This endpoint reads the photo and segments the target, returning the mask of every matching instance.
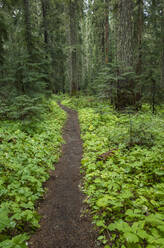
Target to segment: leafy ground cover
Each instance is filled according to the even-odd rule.
[[[90,205],[93,216],[94,223],[99,227],[100,233],[99,240],[103,243],[105,248],[113,247],[130,248],[138,248],[142,247],[153,248],[160,248],[164,247],[164,153],[164,119],[161,114],[153,116],[148,110],[148,106],[144,106],[142,112],[130,114],[119,114],[112,109],[108,103],[98,101],[92,97],[69,98],[65,96],[62,103],[68,106],[78,110],[81,129],[82,138],[84,142],[83,147],[82,171],[85,175],[83,189],[87,196],[85,201]]]
[[[24,122],[20,121],[1,121],[0,124],[0,247],[5,248],[25,248],[30,233],[38,227],[39,217],[35,209],[37,201],[43,196],[45,189],[43,188],[43,184],[49,177],[49,171],[54,169],[54,162],[57,162],[59,158],[61,143],[63,142],[61,134],[61,128],[63,125],[66,118],[66,113],[53,101],[46,104],[46,112],[41,116],[40,120],[36,122],[36,120]]]

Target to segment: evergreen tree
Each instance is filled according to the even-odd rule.
[[[1,75],[0,84],[0,90],[1,102],[10,107],[17,102],[17,98],[26,99],[27,96],[30,101],[43,95],[51,95],[51,93],[68,92],[72,95],[76,95],[79,89],[91,94],[97,94],[104,97],[109,97],[113,105],[119,110],[125,109],[130,106],[136,109],[141,106],[142,102],[149,102],[155,110],[155,105],[161,103],[163,99],[164,72],[164,30],[163,32],[164,8],[163,1],[151,0],[116,0],[93,0],[84,1],[82,0],[67,0],[63,1],[57,0],[42,0],[38,1],[26,0],[0,0],[0,71]]]
[[[161,45],[160,43],[161,49],[161,86],[164,90],[164,3],[162,0],[160,4],[161,10]]]

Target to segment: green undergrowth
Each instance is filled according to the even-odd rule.
[[[93,96],[88,96],[84,97],[82,96],[74,97],[70,98],[69,95],[63,94],[60,95],[55,95],[54,98],[57,102],[58,101],[62,103],[62,104],[67,106],[75,110],[78,110],[79,109],[88,107],[95,108],[99,106],[99,104],[96,100],[95,102],[95,97]]]
[[[36,210],[37,201],[44,195],[45,189],[43,188],[43,184],[49,177],[49,172],[54,169],[54,162],[58,161],[60,154],[60,148],[63,141],[61,133],[61,128],[63,125],[66,118],[65,112],[52,100],[47,103],[46,112],[41,116],[40,120],[22,121],[1,121],[0,124],[0,248],[23,248],[27,247],[27,241],[29,237],[29,234],[39,227],[39,220],[40,218]]]
[[[82,161],[82,171],[84,174],[84,191],[87,196],[86,201],[90,206],[94,222],[101,232],[98,238],[103,244],[105,248],[113,247],[124,248],[138,248],[142,247],[153,248],[160,248],[164,247],[164,119],[161,114],[153,116],[148,110],[147,106],[145,105],[142,112],[127,114],[120,114],[116,112],[110,107],[108,103],[102,102],[97,99],[85,97],[73,98],[64,97],[63,104],[78,110],[81,129],[81,134],[83,141],[83,149],[84,153]]]

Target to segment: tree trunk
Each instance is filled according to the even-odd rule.
[[[138,0],[137,5],[137,18],[135,26],[136,26],[136,33],[135,37],[137,45],[136,54],[136,63],[135,61],[136,67],[136,73],[137,75],[141,75],[142,73],[142,49],[143,31],[143,24],[144,20],[143,19],[144,15],[143,8],[143,0]],[[136,100],[135,98],[136,105],[138,106],[138,108],[142,107],[140,106],[141,94],[140,86],[139,84],[136,90],[135,96]]]
[[[105,5],[106,3],[105,10],[105,63],[108,64],[109,60],[109,0],[105,0]]]
[[[137,59],[136,64],[136,73],[140,75],[142,72],[142,46],[143,30],[143,0],[138,0],[137,6],[138,5],[137,17],[137,21],[136,25],[137,27],[136,31],[137,47],[136,55]]]
[[[48,19],[47,21],[48,16],[49,2],[49,0],[41,0],[42,8],[43,21],[44,35],[44,40],[46,48],[48,47],[49,40],[48,33]]]
[[[104,19],[101,25],[100,24],[101,36],[101,49],[100,49],[102,52],[102,62],[104,65],[105,55],[105,24]],[[96,34],[97,36],[97,33]]]
[[[29,0],[23,0],[24,17],[25,31],[25,40],[27,48],[28,53],[31,59],[32,55],[33,49],[32,43],[32,39],[31,24],[30,11]]]
[[[162,6],[161,17],[161,88],[164,89],[164,6],[164,2],[160,3],[163,4]]]
[[[78,8],[77,4],[77,0],[70,0],[69,5],[69,9],[70,27],[70,45],[71,53],[70,57],[71,71],[70,88],[70,94],[72,95],[76,95],[77,91],[77,86],[78,88],[77,81],[78,83],[77,72],[78,68],[77,61],[77,8]]]
[[[117,61],[119,65],[119,74],[125,73],[128,72],[132,72],[134,68],[134,25],[133,8],[134,8],[133,4],[133,0],[119,0],[117,14],[117,47],[116,51]],[[135,105],[135,98],[133,90],[134,86],[134,84],[133,80],[127,77],[125,80],[119,80],[118,82],[117,93],[117,99],[116,108],[120,110],[125,108],[131,105]]]
[[[117,23],[118,27],[117,32],[117,61],[119,62],[121,71],[123,72],[130,69],[129,68],[129,67],[133,67],[134,57],[133,35],[133,0],[119,0],[118,9],[118,13],[117,11],[118,16]]]

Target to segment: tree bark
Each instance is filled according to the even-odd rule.
[[[116,52],[117,62],[119,65],[119,75],[122,75],[124,73],[128,72],[132,72],[134,68],[134,15],[133,11],[134,7],[133,4],[134,4],[133,0],[119,0],[117,8],[117,18],[116,22],[117,30],[117,45]],[[128,78],[126,76],[124,80],[119,80],[118,79],[116,108],[120,110],[125,108],[129,106],[134,106],[135,104],[135,98],[133,90],[134,86],[134,82],[133,80]]]
[[[31,58],[32,56],[33,49],[32,42],[32,37],[31,26],[31,22],[30,11],[29,0],[23,0],[24,17],[25,31],[25,40],[27,48],[28,53]]]
[[[71,71],[70,88],[70,95],[76,95],[78,86],[77,83],[78,82],[77,73],[78,68],[77,61],[77,10],[78,6],[77,4],[77,0],[70,0],[69,5],[69,9],[70,27],[70,41],[71,57],[70,55]]]
[[[133,25],[134,27],[133,18],[133,0],[119,0],[118,6],[118,10],[117,15],[118,15],[117,22],[118,27],[117,32],[117,60],[120,64],[120,68],[122,72],[129,70],[129,67],[133,67],[134,59],[134,54],[133,37],[134,39],[133,32]]]
[[[104,19],[101,25],[100,24],[101,36],[101,44],[102,58],[102,62],[104,65],[105,55],[105,24]]]
[[[137,6],[138,4],[137,19],[137,24],[136,22],[137,30],[136,29],[137,48],[136,55],[137,59],[136,64],[136,73],[140,75],[142,72],[142,46],[143,30],[143,0],[138,0]]]
[[[48,19],[47,21],[48,16],[49,2],[49,0],[41,0],[42,8],[43,21],[44,35],[44,41],[47,49],[49,41],[48,32]]]
[[[164,2],[160,3],[162,4],[161,19],[161,88],[164,89]]]
[[[109,0],[105,0],[105,5],[106,3],[105,10],[105,63],[108,64],[109,60]]]
[[[136,70],[136,74],[140,76],[142,73],[142,50],[143,32],[143,25],[144,19],[143,21],[144,15],[143,4],[143,0],[138,0],[137,4],[136,23],[135,22],[136,32],[135,37],[137,46],[136,47],[136,59],[135,64]],[[141,106],[140,102],[141,98],[141,88],[138,84],[137,90],[136,88],[135,99],[136,105],[137,105],[139,109]]]

